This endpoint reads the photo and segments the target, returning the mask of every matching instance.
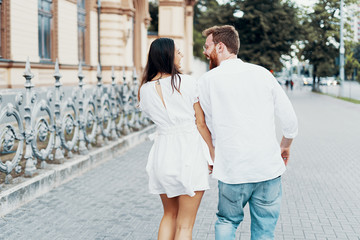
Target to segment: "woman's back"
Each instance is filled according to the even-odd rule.
[[[180,74],[181,62],[183,55],[172,39],[166,38],[158,38],[151,43],[147,60],[139,90],[139,104],[142,111],[148,115],[157,126],[154,142],[149,154],[146,170],[149,176],[149,191],[154,194],[159,194],[164,208],[164,214],[159,229],[158,239],[183,239],[191,237],[196,214],[204,191],[209,188],[207,163],[210,159],[210,148],[212,156],[214,151],[210,133],[206,126],[203,112],[198,101],[195,79],[187,75]]]
[[[175,125],[189,124],[191,123],[195,124],[195,114],[193,105],[197,100],[198,97],[196,87],[196,80],[192,77],[188,75],[181,75],[180,93],[174,89],[172,89],[170,77],[148,82],[141,87],[140,94],[140,106],[143,112],[145,112],[159,128],[164,128],[171,127]],[[161,91],[162,99],[157,89]]]
[[[198,101],[195,79],[187,75],[181,75],[180,93],[172,89],[171,82],[171,77],[145,83],[140,90],[140,107],[150,118],[157,126],[157,135],[152,149],[150,152],[147,167],[147,171],[149,175],[149,184],[150,192],[158,194],[166,193],[170,197],[187,194],[194,197],[195,191],[209,189],[208,179],[207,163],[210,158],[207,146],[198,131],[195,121],[195,116],[194,103]]]

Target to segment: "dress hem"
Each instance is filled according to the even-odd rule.
[[[169,194],[163,191],[149,191],[150,194],[156,194],[158,195],[162,194],[166,194],[168,198],[178,197],[179,196],[183,195],[187,195],[191,197],[195,196],[195,192],[198,191],[205,191],[210,189],[210,187],[203,187],[205,188],[201,188],[194,190],[193,191],[194,194],[191,194],[184,192],[173,194]]]

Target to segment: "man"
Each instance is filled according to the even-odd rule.
[[[292,140],[297,134],[297,119],[292,106],[286,94],[271,73],[264,68],[253,64],[245,63],[236,57],[241,43],[238,34],[234,27],[228,25],[224,26],[216,26],[205,30],[203,34],[206,38],[203,54],[210,60],[210,71],[206,73],[199,79],[200,103],[204,111],[207,124],[212,134],[215,147],[215,159],[213,169],[213,177],[218,179],[219,195],[218,211],[217,215],[218,219],[215,225],[215,234],[217,240],[235,239],[235,231],[244,217],[243,208],[249,202],[251,220],[251,239],[274,239],[274,231],[279,216],[282,191],[281,186],[281,176],[284,172],[289,159]],[[275,115],[280,119],[283,135],[281,145],[277,142],[275,130]]]

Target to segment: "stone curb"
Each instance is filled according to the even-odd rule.
[[[46,169],[37,169],[37,175],[31,178],[27,178],[21,177],[14,179],[12,184],[6,185],[0,193],[0,216],[3,216],[55,188],[75,178],[114,157],[118,157],[119,154],[140,143],[146,140],[147,136],[151,133],[155,131],[155,125],[151,125],[139,131],[123,137],[116,141],[110,141],[103,147],[94,149],[87,155],[77,155],[61,164],[47,164]]]

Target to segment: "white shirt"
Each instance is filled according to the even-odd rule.
[[[198,80],[200,103],[204,111],[207,125],[212,134],[215,147],[215,159],[213,173],[213,177],[228,184],[234,184],[265,181],[281,175],[286,170],[281,154],[280,146],[276,138],[275,125],[275,115],[279,118],[282,128],[283,135],[287,138],[294,138],[298,131],[298,125],[295,113],[288,97],[271,73],[264,68],[257,65],[246,63],[239,59],[230,59],[221,62],[220,66],[207,72]]]

